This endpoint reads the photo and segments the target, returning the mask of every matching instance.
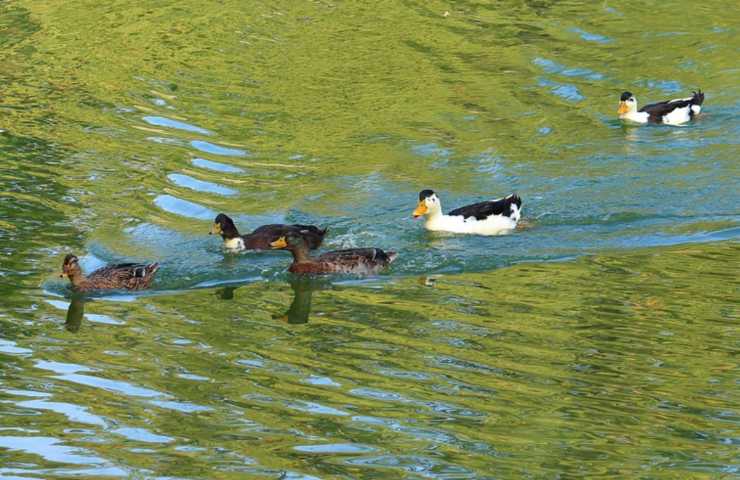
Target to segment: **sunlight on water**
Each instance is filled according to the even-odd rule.
[[[549,2],[348,4],[294,2],[145,5],[125,0],[86,4],[41,1],[0,4],[3,52],[0,140],[0,478],[507,478],[721,478],[739,475],[740,416],[736,369],[740,222],[737,156],[740,111],[735,3]],[[209,228],[219,212],[230,214],[243,234],[267,223],[309,223],[328,228],[324,249],[372,246],[400,252],[398,260],[378,277],[299,278],[286,274],[287,252],[226,253]],[[516,192],[523,197],[523,225],[508,236],[484,237],[431,234],[410,217],[420,189],[435,189],[447,209]],[[63,256],[75,252],[85,272],[118,261],[158,261],[161,268],[150,291],[72,295],[67,281],[58,277]],[[701,118],[677,128],[623,125],[615,117],[620,92],[632,90],[642,104],[684,96],[700,88],[708,95]]]

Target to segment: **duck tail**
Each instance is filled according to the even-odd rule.
[[[703,102],[705,97],[703,92],[699,89],[698,90],[693,92],[693,95],[691,101],[692,104],[701,106]]]
[[[146,272],[148,275],[152,275],[158,271],[160,267],[160,264],[155,262],[146,266]]]
[[[521,208],[522,203],[522,199],[516,193],[512,193],[507,197],[506,198],[511,204],[515,204],[518,208]]]
[[[386,252],[386,254],[388,258],[388,264],[392,263],[398,257],[398,253],[393,251],[388,251],[390,252]]]
[[[512,219],[514,222],[518,222],[521,217],[521,211],[522,199],[515,193],[513,193],[507,197],[508,205],[508,217]]]

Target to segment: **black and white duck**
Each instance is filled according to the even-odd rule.
[[[649,123],[675,125],[679,125],[688,122],[696,117],[701,111],[704,98],[704,93],[698,90],[689,97],[665,101],[646,105],[638,110],[637,105],[637,100],[631,92],[627,91],[623,93],[620,98],[619,107],[617,111],[620,119],[627,120],[638,123]]]
[[[517,194],[511,194],[503,198],[485,201],[461,207],[444,214],[442,210],[441,201],[434,191],[427,189],[419,192],[419,202],[413,213],[414,218],[426,216],[425,229],[433,231],[442,231],[456,233],[486,235],[497,235],[509,232],[516,228],[517,224],[521,217],[521,210],[522,200]]]

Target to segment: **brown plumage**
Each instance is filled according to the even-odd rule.
[[[215,219],[210,234],[220,234],[226,248],[232,250],[266,250],[271,249],[270,244],[282,236],[292,233],[299,233],[305,238],[310,249],[315,249],[320,246],[327,231],[326,227],[322,229],[312,225],[290,224],[273,224],[260,226],[249,234],[240,235],[232,219],[221,212]]]
[[[131,263],[111,265],[96,270],[87,276],[83,274],[76,256],[69,253],[64,260],[60,277],[68,277],[74,290],[84,292],[96,290],[118,289],[139,290],[148,288],[159,267],[159,263],[145,264],[139,264]]]
[[[301,234],[290,233],[271,243],[272,248],[289,250],[293,257],[293,261],[288,270],[293,273],[302,274],[327,274],[331,273],[348,274],[375,274],[393,262],[398,254],[394,252],[386,252],[377,248],[358,248],[333,251],[325,253],[315,258],[309,257],[307,241]]]

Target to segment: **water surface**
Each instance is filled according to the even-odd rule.
[[[736,362],[740,219],[737,159],[740,107],[736,53],[740,47],[734,3],[473,2],[380,4],[189,2],[147,7],[126,0],[82,7],[72,2],[18,1],[0,5],[1,84],[0,113],[0,478],[115,477],[156,478],[720,478],[737,475],[740,408]],[[314,223],[330,228],[325,247],[377,246],[401,253],[393,268],[376,278],[300,279],[286,275],[287,256],[280,253],[228,255],[207,232],[216,212],[230,213],[243,230],[274,222]],[[447,208],[516,191],[524,200],[525,227],[505,237],[431,235],[410,218],[419,189],[435,188]],[[163,265],[151,292],[76,298],[56,276],[65,253],[76,252],[87,270],[118,260],[157,260]],[[674,128],[624,126],[614,119],[619,93],[630,89],[642,103],[681,96],[699,87],[707,93],[705,113],[695,124]]]

